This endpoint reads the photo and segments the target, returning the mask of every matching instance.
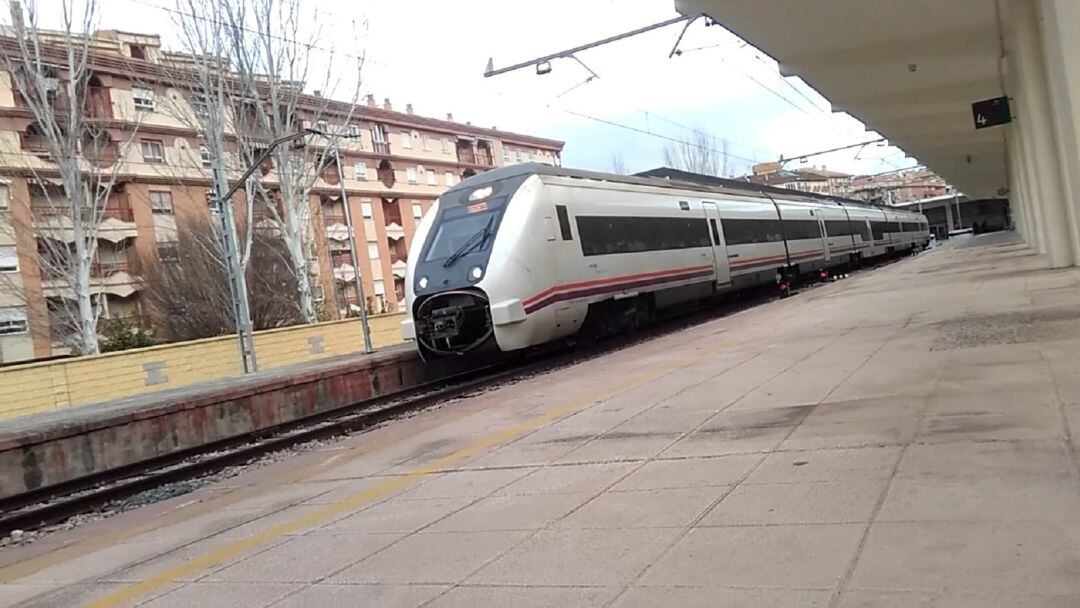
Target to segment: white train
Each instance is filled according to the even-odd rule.
[[[793,278],[858,262],[864,259],[917,250],[930,242],[928,224],[921,214],[729,180],[706,178],[708,182],[602,174],[534,164],[522,164],[486,172],[468,179],[444,193],[420,223],[411,245],[406,280],[407,319],[401,324],[406,340],[415,340],[423,357],[462,354],[492,345],[505,352],[531,347],[576,334],[586,322],[611,329],[647,321],[656,310],[764,283],[777,283],[783,290]]]

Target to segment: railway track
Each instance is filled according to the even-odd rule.
[[[531,352],[504,362],[486,365],[430,383],[362,402],[350,407],[309,417],[233,438],[163,456],[103,473],[0,500],[0,536],[19,530],[31,530],[62,522],[73,516],[93,512],[105,506],[169,484],[196,479],[235,466],[247,464],[263,456],[310,442],[356,432],[403,415],[423,410],[481,389],[555,369],[741,311],[776,298],[775,290],[760,289],[737,294],[719,305],[691,311],[661,321],[634,334],[567,351],[552,349]]]

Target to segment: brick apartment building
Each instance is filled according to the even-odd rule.
[[[352,260],[337,170],[320,175],[309,197],[312,238],[308,244],[317,304],[330,318],[340,317],[360,304],[353,281],[353,265],[358,263],[370,312],[394,312],[403,306],[405,265],[416,224],[444,189],[477,172],[517,162],[559,163],[563,142],[455,122],[449,114],[445,120],[415,115],[410,104],[395,112],[389,99],[378,105],[370,96],[356,108],[332,105],[320,116],[334,129],[360,136],[341,144],[340,160],[360,261]],[[99,230],[97,255],[91,271],[94,291],[100,295],[104,318],[130,318],[153,325],[141,297],[140,261],[169,258],[176,247],[178,214],[205,210],[211,172],[197,132],[161,106],[183,101],[164,67],[183,60],[183,56],[162,50],[159,36],[99,30],[90,38],[92,76],[87,98],[93,118],[102,122],[111,137],[106,161],[120,165]],[[39,199],[45,191],[63,198],[55,162],[42,144],[32,113],[22,104],[7,72],[0,75],[0,200],[0,249],[0,363],[67,354],[49,320],[49,300],[70,297],[70,290],[42,271],[34,247],[39,238],[66,239],[62,219]],[[135,130],[130,145],[120,146]]]

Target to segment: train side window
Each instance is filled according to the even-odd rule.
[[[720,244],[720,238],[716,220],[713,218],[709,219],[710,224],[713,242],[714,245],[719,246]]]
[[[568,216],[567,206],[563,205],[555,205],[562,240],[568,241],[573,240],[573,236]]]

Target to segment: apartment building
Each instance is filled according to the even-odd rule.
[[[847,196],[850,190],[851,174],[829,170],[824,166],[820,167],[814,166],[807,168],[785,168],[781,162],[758,163],[753,166],[751,175],[744,177],[749,182],[801,191],[836,196]]]
[[[310,225],[307,253],[318,305],[326,317],[337,318],[366,306],[371,313],[397,311],[404,305],[404,269],[416,224],[443,190],[476,173],[515,162],[559,163],[563,142],[453,121],[420,116],[407,103],[402,112],[369,96],[357,106],[324,102],[317,129],[351,135],[340,144],[336,165],[320,173],[309,195]],[[175,111],[187,101],[171,76],[186,57],[162,49],[159,36],[100,30],[90,40],[92,74],[87,95],[87,114],[101,123],[105,137],[96,143],[99,161],[116,173],[99,226],[97,252],[91,272],[93,288],[105,318],[128,318],[153,329],[153,320],[140,296],[142,267],[148,259],[168,263],[176,254],[179,215],[205,211],[210,178],[209,157],[197,131]],[[0,363],[68,354],[50,313],[50,303],[72,295],[70,288],[38,263],[42,239],[71,240],[71,229],[54,201],[64,198],[55,159],[50,157],[37,124],[6,73],[0,73],[0,200]],[[341,184],[349,207],[359,260],[352,259]],[[353,267],[359,267],[367,302],[360,302],[353,279]],[[263,180],[274,180],[274,167],[262,170]],[[256,228],[265,225],[265,214],[255,213]]]

